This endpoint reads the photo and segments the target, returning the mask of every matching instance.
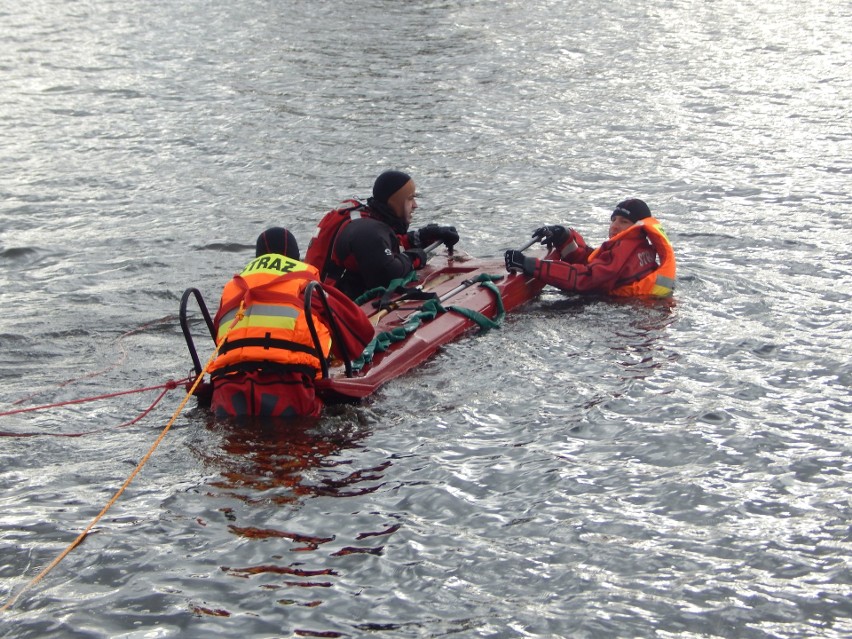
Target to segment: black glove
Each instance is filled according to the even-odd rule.
[[[454,226],[441,226],[433,223],[418,230],[421,246],[425,248],[436,242],[441,242],[449,248],[455,245],[459,240],[459,236]]]
[[[505,253],[505,263],[507,271],[511,273],[517,271],[521,271],[528,275],[532,274],[534,270],[534,258],[527,258],[521,251],[515,250],[507,250]],[[527,267],[528,261],[533,262],[528,269]]]
[[[406,256],[410,259],[413,268],[416,270],[423,268],[427,264],[428,257],[424,249],[414,248],[403,252],[402,254]]]
[[[568,239],[569,234],[565,227],[560,225],[549,225],[538,228],[533,232],[531,237],[536,238],[541,244],[546,245],[550,250],[555,246],[560,246]]]

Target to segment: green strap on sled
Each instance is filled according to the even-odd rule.
[[[354,300],[355,304],[361,305],[366,302],[382,296],[389,292],[397,292],[401,293],[405,292],[407,284],[416,279],[417,272],[413,270],[410,273],[403,277],[392,280],[387,287],[376,287],[365,292]]]
[[[487,288],[493,292],[495,296],[497,308],[497,312],[493,320],[474,310],[456,306],[449,306],[447,309],[458,313],[475,322],[480,328],[480,332],[484,332],[493,328],[499,328],[505,316],[505,309],[502,298],[499,291],[493,282],[497,280],[502,279],[503,275],[496,275],[480,274],[476,280],[481,286]]]
[[[366,347],[361,355],[352,362],[352,370],[358,371],[371,362],[375,353],[387,351],[392,344],[403,340],[424,322],[434,319],[438,314],[451,311],[461,314],[476,323],[480,328],[480,333],[500,326],[505,316],[505,308],[499,291],[493,282],[502,279],[503,275],[480,274],[477,278],[471,281],[471,285],[478,283],[494,293],[498,312],[493,320],[474,310],[458,306],[443,307],[438,299],[427,301],[400,326],[389,330],[378,333]],[[378,288],[361,295],[356,302],[366,297],[361,303],[383,294],[386,289]],[[406,278],[401,278],[390,283],[389,288]],[[371,298],[369,293],[374,293]]]

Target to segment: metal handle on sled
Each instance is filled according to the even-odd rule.
[[[325,309],[333,339],[338,344],[343,356],[343,361],[347,377],[352,377],[352,370],[351,359],[342,339],[340,331],[329,304],[324,290],[319,282],[310,282],[306,288],[304,306],[305,318],[321,364],[322,379],[327,379],[329,375],[329,367],[328,360],[323,354],[322,346],[315,325],[313,315],[311,311],[313,294],[316,290]]]
[[[443,242],[439,241],[435,241],[437,242],[434,242],[424,249],[424,251],[428,254],[433,252],[443,245]]]
[[[459,285],[443,294],[438,299],[439,302],[443,302],[474,284],[475,284],[479,281],[470,277],[469,279],[463,280]],[[537,238],[534,237],[518,249],[517,250],[522,252],[537,242]],[[413,313],[402,320],[404,321],[411,317],[415,313]],[[373,317],[379,317],[378,313]]]
[[[521,247],[517,250],[521,252],[522,252],[537,242],[539,240],[535,237],[531,239]]]
[[[406,293],[403,293],[384,308],[379,309],[377,312],[369,317],[370,320],[373,325],[377,325],[380,320],[386,315],[392,311],[397,309],[402,303],[408,299]],[[440,241],[436,241],[423,250],[427,253],[427,258],[432,256],[430,254],[444,244]],[[421,291],[425,285],[425,283],[416,288]]]
[[[212,319],[207,307],[199,290],[195,288],[187,288],[183,294],[180,305],[179,317],[181,326],[193,363],[194,368],[196,375],[200,375],[203,369],[195,347],[189,326],[187,315],[187,306],[190,295],[194,295],[195,298],[204,318],[214,344],[217,342]]]

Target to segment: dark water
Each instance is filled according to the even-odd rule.
[[[644,197],[664,223],[679,255],[679,287],[671,304],[582,300],[549,290],[495,332],[455,343],[421,369],[390,384],[364,406],[331,408],[318,424],[250,430],[214,423],[191,401],[145,467],[88,538],[1,616],[4,637],[846,637],[852,635],[850,506],[852,226],[852,9],[842,1],[475,2],[457,1],[82,3],[38,0],[0,9],[0,304],[0,411],[165,384],[185,377],[191,368],[176,317],[181,292],[197,285],[212,304],[224,282],[250,258],[255,237],[268,224],[286,224],[305,247],[319,214],[345,197],[367,196],[374,177],[387,167],[409,170],[422,194],[418,220],[456,223],[468,253],[486,256],[519,244],[542,222],[573,224],[594,244],[603,239],[611,206],[626,195]],[[159,390],[0,418],[0,432],[36,437],[0,437],[0,593],[6,602],[61,553],[103,508],[156,440],[183,398],[176,388],[141,421],[121,427],[151,405]]]

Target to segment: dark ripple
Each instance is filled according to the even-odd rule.
[[[197,250],[206,251],[211,251],[233,253],[244,253],[249,250],[254,249],[254,245],[249,245],[237,243],[211,243],[198,248]]]
[[[11,248],[0,251],[0,258],[6,258],[13,260],[23,259],[38,254],[38,250],[30,247],[22,247],[18,248]]]

